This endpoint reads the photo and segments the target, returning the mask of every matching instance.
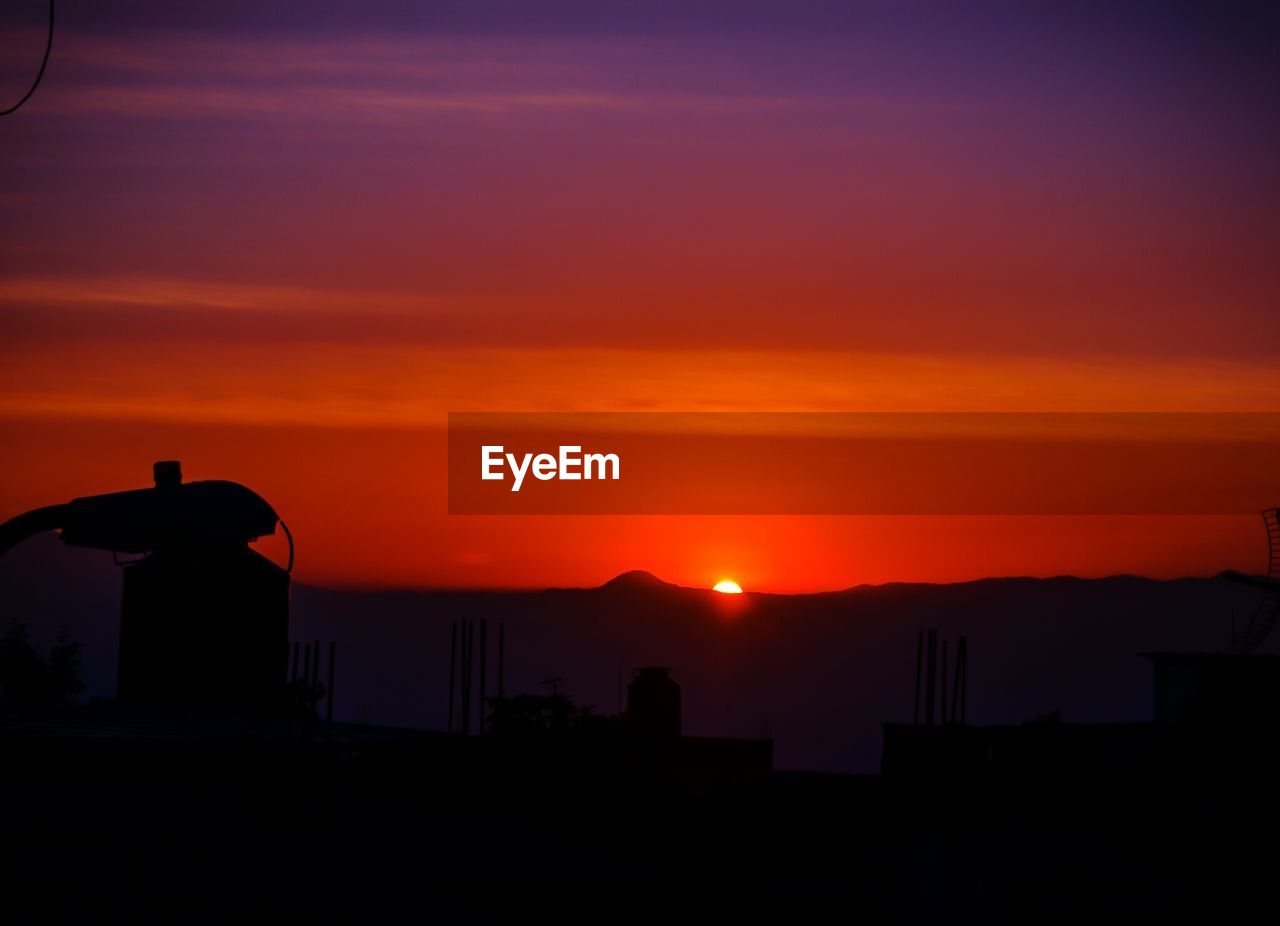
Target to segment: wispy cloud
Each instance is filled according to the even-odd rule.
[[[977,100],[949,94],[885,92],[817,80],[780,89],[766,77],[756,77],[735,55],[683,42],[612,38],[392,37],[361,37],[340,41],[320,35],[305,40],[259,37],[208,39],[177,34],[167,37],[150,36],[146,42],[69,37],[59,54],[60,80],[48,89],[42,110],[45,116],[82,116],[101,113],[140,118],[228,116],[312,119],[340,113],[345,121],[368,122],[427,114],[500,113],[521,110],[676,112],[731,115],[756,112],[831,111],[878,113],[977,111],[999,105],[995,99]]]
[[[1188,360],[1155,361],[1132,357],[1083,362],[1057,359],[913,355],[836,351],[434,347],[420,344],[294,341],[286,348],[259,341],[201,341],[188,338],[119,346],[53,340],[0,350],[0,419],[91,419],[308,425],[312,427],[442,427],[449,411],[1280,411],[1280,373],[1271,365]]]
[[[161,307],[179,311],[195,308],[235,311],[312,312],[359,312],[363,314],[387,314],[431,308],[434,302],[429,296],[372,290],[349,291],[292,286],[252,284],[232,281],[213,282],[171,277],[132,276],[78,277],[11,277],[4,280],[0,295],[0,308],[31,307],[69,307],[90,311],[118,312],[122,309]]]

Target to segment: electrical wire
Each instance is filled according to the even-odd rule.
[[[34,93],[40,83],[45,72],[50,55],[54,31],[54,11],[55,5],[54,0],[49,1],[49,22],[47,42],[43,58],[39,70],[31,87],[26,93],[15,105],[0,112],[0,116],[11,114],[21,107]]]

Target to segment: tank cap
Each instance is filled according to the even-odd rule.
[[[181,462],[176,460],[154,461],[153,468],[154,483],[156,488],[181,485],[182,479]]]

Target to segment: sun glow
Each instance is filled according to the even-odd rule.
[[[738,583],[728,579],[723,579],[713,586],[714,591],[726,594],[742,594],[742,589]]]

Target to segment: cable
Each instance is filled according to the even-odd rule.
[[[33,84],[23,97],[13,106],[0,112],[0,116],[11,114],[21,107],[34,93],[40,83],[45,71],[50,55],[54,31],[54,0],[49,1],[49,22],[47,43],[42,62]]]
[[[285,571],[291,575],[294,564],[294,542],[292,534],[283,519],[279,519],[279,523],[288,541],[289,548],[288,563]]]

